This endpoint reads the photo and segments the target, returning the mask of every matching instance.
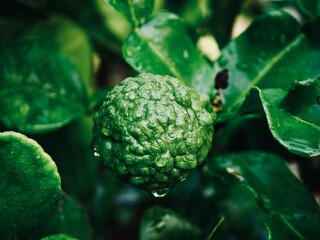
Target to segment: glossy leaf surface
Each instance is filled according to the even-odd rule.
[[[51,12],[61,14],[66,16],[74,21],[86,30],[93,39],[103,46],[106,47],[112,51],[116,51],[116,52],[120,50],[120,42],[118,38],[110,31],[109,26],[109,22],[112,17],[107,8],[108,7],[104,0],[84,0],[80,1],[74,0],[58,0],[56,1],[48,1],[48,7]],[[124,26],[118,21],[118,25],[121,29]]]
[[[207,171],[210,176],[219,181],[230,184],[234,184],[239,185],[248,190],[256,200],[257,204],[264,213],[264,217],[260,218],[269,234],[269,239],[312,239],[320,234],[320,229],[319,208],[312,196],[296,178],[292,174],[284,163],[283,159],[271,154],[260,152],[245,152],[236,154],[222,155],[216,157],[210,156],[207,163]]]
[[[1,120],[10,128],[14,128],[23,132],[38,133],[55,129],[64,125],[82,114],[86,111],[87,99],[82,80],[79,73],[66,57],[56,52],[54,47],[46,42],[42,41],[28,40],[17,40],[2,45],[0,49],[0,84],[1,88],[0,97],[0,112]]]
[[[81,77],[86,85],[87,89],[92,88],[92,53],[91,44],[86,34],[83,29],[76,24],[64,17],[60,16],[53,16],[48,19],[39,23],[34,25],[28,32],[24,34],[24,38],[31,39],[49,39],[55,49],[67,57],[70,61],[76,68],[81,74]]]
[[[139,28],[135,29],[128,37],[123,46],[123,54],[127,62],[138,72],[145,72],[163,75],[171,75],[183,81],[188,85],[193,87],[199,91],[210,94],[210,86],[213,87],[213,71],[207,62],[200,56],[188,35],[181,20],[175,15],[171,13],[161,12],[144,24]]]
[[[210,14],[206,22],[206,24],[210,29],[217,40],[217,41],[221,47],[225,46],[230,40],[233,26],[236,17],[241,11],[242,6],[245,1],[243,0],[239,0],[235,1],[231,0],[226,0],[222,1],[218,0],[211,0],[213,1],[208,1],[210,9],[213,11],[207,10]],[[220,23],[218,24],[212,24],[214,23]]]
[[[106,0],[107,4],[108,3],[112,6],[124,16],[131,24],[134,28],[137,27],[145,22],[146,18],[148,18],[152,13],[154,6],[154,1],[152,0],[124,0],[126,1],[120,0]]]
[[[96,183],[96,176],[98,167],[101,161],[93,155],[91,147],[92,129],[93,122],[91,117],[82,117],[55,131],[43,135],[37,136],[37,140],[52,157],[55,161],[59,169],[62,180],[62,188],[71,195],[74,199],[79,201],[87,197]]]
[[[24,233],[41,224],[56,208],[61,195],[60,178],[56,166],[49,155],[33,140],[19,133],[13,132],[4,132],[0,134],[0,178],[1,182],[0,189],[1,193],[0,200],[1,209],[0,210],[1,219],[0,230],[0,239],[16,239],[20,233]]]
[[[297,0],[298,6],[307,14],[312,18],[316,17],[320,15],[320,1],[318,0]]]
[[[50,217],[50,218],[35,230],[35,233],[32,237],[32,239],[39,239],[46,236],[62,233],[68,234],[73,237],[80,239],[87,240],[91,239],[92,235],[92,230],[86,213],[84,208],[69,197],[65,194],[62,194],[62,197],[60,201],[57,209]]]
[[[148,210],[145,214],[142,220],[140,227],[140,240],[152,240],[165,239],[163,240],[176,239],[193,240],[198,239],[200,234],[200,230],[195,226],[188,221],[177,214],[171,210],[159,207],[153,207]]]
[[[299,25],[295,19],[286,13],[281,11],[272,11],[256,19],[247,31],[231,42],[223,49],[221,57],[214,63],[215,72],[225,68],[229,70],[230,82],[229,87],[223,91],[223,96],[225,100],[223,108],[225,112],[232,112],[240,106],[247,94],[253,86],[257,86],[261,88],[281,88],[287,90],[295,80],[317,77],[320,73],[318,63],[320,56],[320,47],[319,42],[313,41],[312,36],[307,36],[299,32]]]
[[[259,111],[259,103],[266,115],[271,133],[272,133],[276,140],[290,151],[296,154],[307,157],[320,156],[320,107],[319,103],[320,87],[320,79],[310,79],[301,82],[297,82],[293,85],[288,94],[284,91],[280,89],[272,89],[262,90],[257,88],[253,88],[250,93],[240,111],[242,114]]]

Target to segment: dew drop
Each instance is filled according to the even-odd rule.
[[[182,182],[186,181],[187,177],[182,177],[178,180],[180,180],[180,182]]]
[[[96,151],[94,151],[94,156],[99,157],[101,155]]]
[[[95,144],[94,144],[92,148],[93,148],[93,152],[94,156],[99,157],[100,157],[100,155]]]
[[[185,49],[183,52],[183,56],[186,60],[189,56],[189,54],[187,50]]]
[[[152,195],[157,198],[165,197],[170,190],[170,188],[162,188],[164,189],[159,189],[152,191],[151,192]]]

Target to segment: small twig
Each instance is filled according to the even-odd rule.
[[[224,221],[225,219],[226,218],[222,215],[219,221],[213,229],[209,235],[206,240],[210,240],[214,234]]]

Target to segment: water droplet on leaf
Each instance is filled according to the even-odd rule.
[[[183,52],[183,56],[185,59],[189,57],[189,54],[187,50],[184,50]]]

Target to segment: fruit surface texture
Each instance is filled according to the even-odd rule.
[[[176,78],[145,73],[133,78],[128,78],[124,80],[110,92],[107,95],[103,103],[94,118],[93,143],[94,153],[102,158],[107,167],[115,171],[117,175],[136,186],[146,190],[156,196],[161,196],[168,192],[170,188],[178,182],[185,180],[191,171],[203,162],[211,148],[215,116],[213,112],[209,97],[190,88]]]

